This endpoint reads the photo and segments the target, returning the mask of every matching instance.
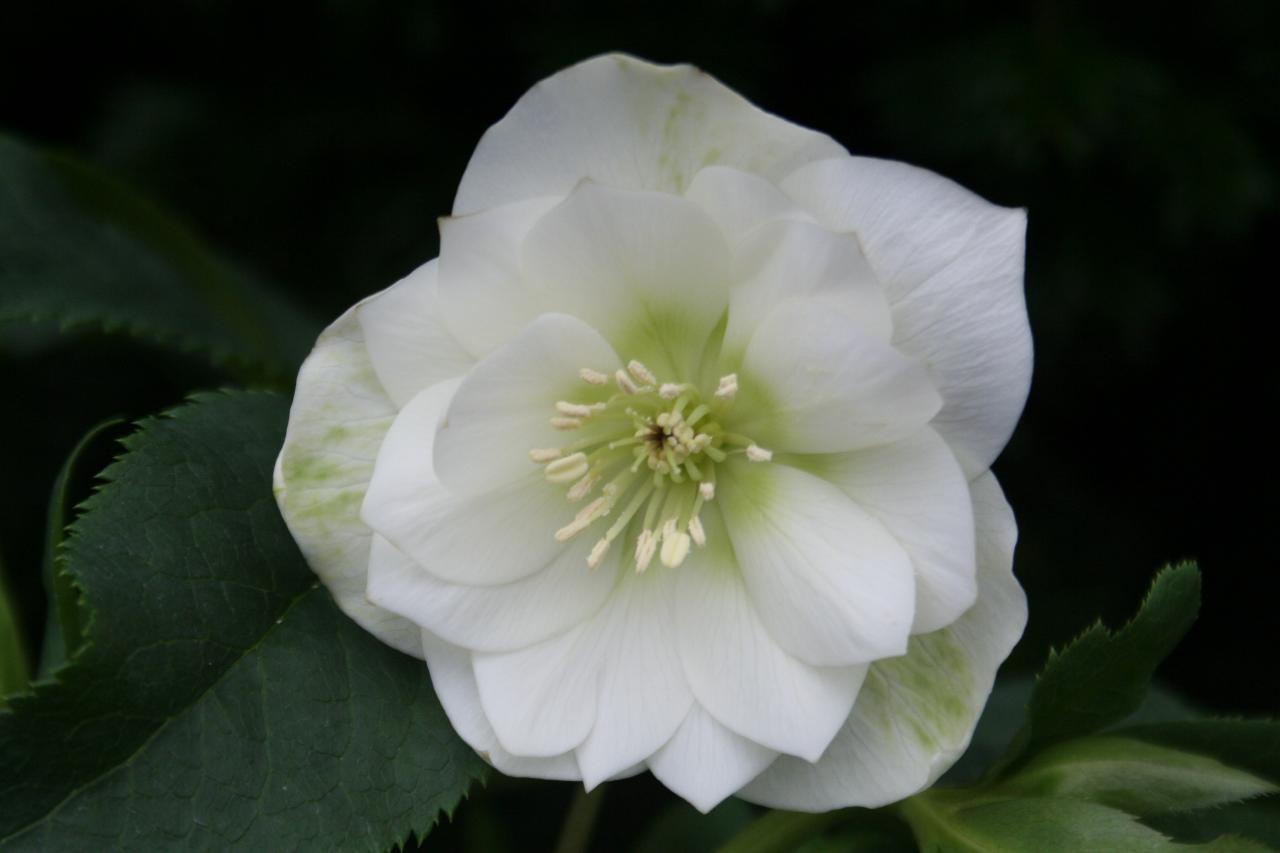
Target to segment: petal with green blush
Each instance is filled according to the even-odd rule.
[[[486,132],[466,168],[454,204],[454,214],[464,214],[539,195],[566,195],[583,177],[622,188],[681,193],[699,170],[714,163],[730,166],[776,181],[805,163],[845,154],[845,150],[826,135],[805,129],[759,109],[712,77],[689,65],[659,66],[629,56],[614,54],[590,59],[551,75],[525,94],[502,120]]]
[[[851,715],[819,762],[812,764],[783,756],[739,793],[744,798],[770,807],[809,811],[825,811],[850,805],[876,807],[900,800],[932,784],[967,747],[978,717],[992,689],[996,670],[1020,637],[1027,616],[1025,596],[1011,570],[1016,531],[1013,516],[994,477],[989,472],[972,483],[972,494],[977,524],[979,597],[977,603],[949,628],[913,637],[907,655],[873,664]]]
[[[323,332],[300,372],[284,444],[274,470],[274,492],[283,517],[307,561],[328,588],[341,609],[378,638],[407,653],[422,656],[416,625],[369,603],[365,597],[367,564],[373,533],[360,519],[360,508],[373,473],[378,450],[395,417],[396,407],[376,375],[356,313],[358,306],[345,313]]]

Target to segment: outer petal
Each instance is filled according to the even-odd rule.
[[[433,259],[388,289],[364,301],[355,309],[375,373],[396,406],[400,408],[419,392],[436,383],[461,376],[475,361],[446,329],[441,320],[437,278],[437,263]]]
[[[718,722],[699,705],[695,704],[671,740],[648,760],[649,769],[665,785],[705,814],[760,773],[777,757],[778,753],[733,733]]]
[[[649,757],[672,737],[694,702],[683,671],[675,637],[670,580],[660,569],[648,574],[626,573],[612,601],[597,617],[592,631],[600,656],[596,722],[588,738],[575,750],[584,783],[589,789]]]
[[[973,728],[991,689],[996,670],[1018,640],[1026,621],[1026,599],[1012,572],[1012,554],[1017,532],[1013,517],[993,476],[988,473],[973,482],[973,498],[978,527],[979,597],[976,605],[949,628],[913,638],[907,656],[874,664],[849,719],[819,762],[811,764],[783,756],[739,794],[745,798],[768,806],[819,812],[846,806],[878,807],[920,791],[938,778],[967,747]]]
[[[730,544],[713,506],[703,510],[709,543],[679,568],[675,606],[681,658],[691,687],[700,705],[729,730],[769,749],[817,760],[849,715],[867,667],[813,667],[797,659],[782,649],[765,627],[744,584]],[[714,770],[707,768],[703,782],[713,782]],[[724,767],[726,773],[738,765],[731,763]]]
[[[585,561],[592,542],[583,539],[566,548],[549,566],[521,580],[494,586],[472,586],[448,583],[434,577],[381,536],[375,536],[369,564],[368,599],[376,605],[404,616],[448,642],[476,651],[512,651],[552,637],[590,618],[601,606],[614,586],[620,562],[616,553],[608,555],[596,570],[588,570]]]
[[[524,268],[530,289],[537,292],[548,308],[576,315],[601,332],[625,360],[640,358],[668,382],[689,376],[701,360],[709,335],[727,308],[730,255],[724,236],[709,217],[693,203],[671,195],[615,189],[588,182],[579,186],[567,200],[540,220],[524,243]]]
[[[397,411],[376,375],[353,307],[325,330],[300,370],[284,444],[275,468],[274,489],[283,517],[307,561],[334,596],[340,608],[364,628],[391,646],[416,656],[422,655],[416,626],[367,602],[364,593],[372,531],[361,521],[359,509],[369,483],[378,449]]]
[[[806,453],[839,452],[877,445],[905,437],[929,422],[942,404],[923,367],[889,346],[858,333],[858,320],[848,315],[842,302],[828,299],[812,299],[783,302],[759,324],[749,343],[742,364],[740,401],[734,405],[747,416],[734,427],[772,450]]]
[[[522,755],[552,755],[574,746],[585,784],[591,787],[647,758],[671,737],[693,703],[675,649],[666,585],[656,572],[650,575],[624,574],[606,605],[588,622],[552,640],[512,653],[473,655],[483,706],[505,748]]]
[[[846,666],[905,653],[913,619],[915,591],[912,567],[907,554],[880,523],[829,482],[786,465],[740,461],[723,466],[725,481],[717,496],[748,591],[762,622],[782,647],[805,662],[820,666]]]
[[[424,630],[421,639],[434,689],[455,731],[490,764],[507,775],[558,780],[572,780],[580,778],[576,761],[570,752],[543,758],[513,756],[500,745],[483,711],[469,652],[439,639]]]
[[[578,318],[562,314],[542,314],[511,341],[482,360],[463,380],[439,429],[432,452],[436,474],[455,494],[476,495],[511,483],[536,470],[528,455],[531,448],[559,447],[580,436],[557,430],[549,424],[558,400],[584,401],[606,395],[609,391],[586,385],[578,375],[582,367],[611,372],[619,366],[618,356],[599,333]],[[560,490],[560,513],[569,509]],[[563,521],[545,531],[549,537]]]
[[[739,239],[735,256],[730,312],[723,348],[724,358],[739,359],[758,326],[778,306],[788,300],[818,297],[838,303],[841,315],[852,326],[843,333],[888,345],[893,329],[890,310],[881,285],[864,258],[855,238],[847,234],[837,234],[817,225],[800,221],[776,220],[762,224]]]
[[[537,472],[502,489],[479,496],[456,496],[437,480],[432,467],[432,440],[457,383],[442,383],[417,395],[396,418],[382,445],[362,509],[363,521],[437,578],[455,583],[475,585],[505,584],[533,574],[548,565],[566,547],[553,539],[553,532],[565,522],[565,498]]]
[[[843,454],[794,458],[795,464],[838,486],[861,507],[879,520],[910,556],[916,579],[916,611],[911,633],[926,633],[948,626],[972,605],[977,597],[973,511],[968,484],[950,448],[933,430],[926,427],[913,435],[895,443]]]
[[[532,226],[561,199],[553,197],[530,199],[465,216],[440,219],[440,300],[444,321],[463,346],[476,357],[481,357],[512,338],[544,309],[541,300],[527,289],[521,268],[521,253],[524,240]]]
[[[1023,292],[1025,211],[997,207],[953,183],[930,172],[904,164],[866,158],[839,158],[803,167],[783,181],[784,189],[831,228],[856,232],[874,269],[885,283],[894,310],[896,346],[926,361],[946,404],[933,425],[954,449],[970,477],[986,470],[1007,441],[1026,402],[1032,366],[1031,340]]]
[[[844,149],[827,137],[761,111],[705,73],[688,66],[662,67],[617,54],[593,58],[552,75],[525,94],[505,117],[486,132],[466,169],[453,207],[456,214],[468,213],[516,200],[546,195],[564,195],[584,177],[620,188],[681,192],[699,169],[717,162],[777,180],[803,163],[844,154]]]

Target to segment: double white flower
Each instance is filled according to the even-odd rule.
[[[704,811],[729,795],[804,811],[892,802],[929,785],[964,750],[995,673],[1025,625],[1025,599],[1010,570],[1016,525],[988,467],[1009,437],[1026,397],[1032,358],[1022,290],[1024,213],[993,206],[945,179],[907,165],[850,156],[831,139],[762,112],[702,72],[609,55],[570,68],[537,85],[480,141],[441,233],[441,257],[347,312],[325,331],[301,372],[275,486],[283,513],[306,556],[347,614],[388,643],[426,659],[436,691],[457,731],[496,768],[513,775],[600,781],[645,769]]]

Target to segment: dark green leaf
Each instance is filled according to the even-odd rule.
[[[1194,842],[1206,841],[1228,834],[1243,836],[1280,849],[1280,797],[1270,796],[1262,799],[1230,804],[1222,807],[1165,815],[1145,821],[1155,828],[1181,841]]]
[[[960,759],[942,778],[938,784],[945,786],[961,786],[975,783],[994,760],[1007,750],[1026,720],[1028,703],[1034,684],[1032,677],[1013,676],[999,678],[978,722],[969,746]],[[1128,722],[1154,722],[1193,718],[1199,712],[1176,693],[1154,682],[1140,707],[1128,718]]]
[[[1278,791],[1275,784],[1206,756],[1125,737],[1107,735],[1074,740],[1042,750],[998,788],[1016,796],[1066,797],[1098,803],[1137,816],[1148,816],[1167,812],[1200,809],[1253,798]]]
[[[26,689],[28,682],[28,672],[27,653],[22,638],[21,628],[11,605],[4,577],[4,566],[0,563],[0,709],[4,709],[7,695]]]
[[[1075,800],[1031,797],[990,801],[954,807],[937,796],[921,795],[905,801],[900,808],[911,824],[923,853],[1080,853],[1084,851],[1123,851],[1127,853],[1162,853],[1183,849],[1160,833],[1137,822],[1133,817],[1111,808]]]
[[[1116,731],[1120,735],[1212,756],[1225,764],[1247,770],[1280,785],[1280,721],[1268,720],[1198,720],[1156,723],[1127,727]]]
[[[47,517],[43,576],[49,608],[39,671],[40,677],[48,676],[67,658],[75,654],[82,642],[82,618],[80,593],[69,574],[64,571],[61,547],[76,498],[72,493],[72,484],[85,476],[84,458],[88,449],[124,426],[124,420],[110,419],[93,427],[75,446],[64,463],[53,485]]]
[[[66,569],[82,589],[90,612],[85,647],[54,683],[39,685],[0,716],[0,842],[14,849],[228,847],[251,849],[342,848],[384,850],[414,829],[421,837],[444,810],[451,810],[481,770],[479,759],[455,736],[432,692],[423,664],[385,647],[340,614],[301,559],[275,508],[270,488],[271,466],[283,435],[288,403],[270,394],[205,394],[167,416],[149,420],[125,443],[130,452],[103,474],[107,484],[88,502],[65,547]]]
[[[48,321],[66,328],[94,328],[206,355],[215,363],[274,378],[289,377],[315,337],[315,325],[278,297],[246,280],[214,257],[194,236],[124,187],[76,160],[36,150],[0,135],[0,321]]]
[[[998,774],[1018,758],[1063,740],[1097,732],[1133,714],[1141,705],[1156,667],[1178,643],[1198,615],[1200,599],[1200,573],[1194,564],[1185,563],[1160,571],[1134,620],[1115,633],[1097,623],[1059,652],[1053,652],[1037,680],[1028,703],[1028,720],[1006,757],[994,768]]]

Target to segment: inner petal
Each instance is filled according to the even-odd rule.
[[[618,349],[668,375],[691,376],[701,363],[712,331],[722,319],[728,303],[729,249],[718,227],[700,208],[683,198],[659,193],[617,190],[585,181],[562,203],[539,221],[524,243],[523,267],[529,288],[551,309],[577,315],[602,333]]]

